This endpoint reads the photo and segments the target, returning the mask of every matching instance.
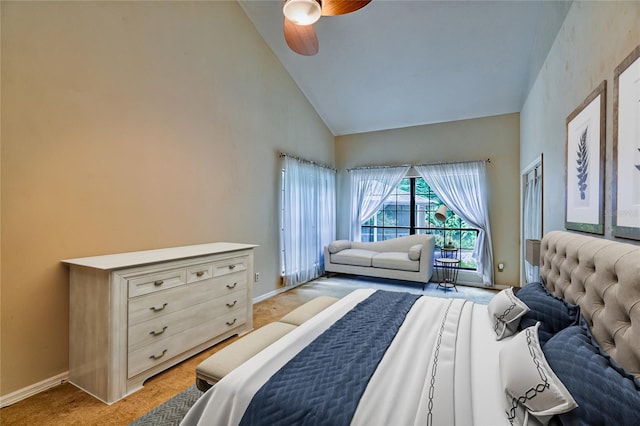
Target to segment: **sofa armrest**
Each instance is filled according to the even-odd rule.
[[[351,241],[347,240],[335,240],[328,245],[328,251],[330,254],[334,254],[339,252],[345,249],[347,249],[351,248]]]
[[[435,239],[434,237],[431,237],[423,244],[420,257],[420,269],[421,273],[425,274],[426,282],[430,280],[433,274],[434,266],[433,267],[434,261]]]

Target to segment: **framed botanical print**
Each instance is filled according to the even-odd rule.
[[[613,170],[612,217],[612,234],[617,237],[640,240],[640,45],[615,69],[614,78],[613,144]]]
[[[604,195],[606,108],[606,81],[603,81],[566,119],[566,153],[565,183],[566,187],[565,196],[565,229],[573,230],[598,234],[604,234]]]

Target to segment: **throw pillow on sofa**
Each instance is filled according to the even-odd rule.
[[[415,260],[413,261],[420,260],[420,259],[422,248],[422,244],[418,244],[411,246],[409,249],[408,256],[410,260]]]

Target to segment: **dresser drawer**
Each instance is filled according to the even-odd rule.
[[[186,284],[186,269],[180,268],[146,275],[138,278],[132,278],[128,280],[128,293],[129,297],[134,297],[155,292],[164,290]]]
[[[128,327],[147,321],[162,317],[206,301],[240,291],[246,296],[247,282],[246,276],[239,274],[232,274],[223,277],[211,279],[169,289],[165,291],[157,292],[130,299],[128,303]]]
[[[197,326],[184,331],[168,338],[164,338],[136,350],[130,351],[128,355],[128,378],[132,378],[138,374],[165,362],[187,350],[246,323],[246,310],[236,310],[211,320],[205,322]]]
[[[215,318],[226,315],[236,311],[238,316],[246,314],[247,305],[246,292],[238,291],[219,298],[211,299],[167,315],[131,326],[128,331],[128,347],[130,352],[160,340],[170,337]]]
[[[242,273],[235,273],[215,278],[214,278],[216,285],[220,290],[224,294],[246,288],[247,286],[247,278],[246,274]]]
[[[213,273],[214,263],[207,263],[199,265],[192,266],[187,268],[187,283],[192,283],[209,279],[213,277]]]
[[[237,257],[216,261],[213,266],[213,276],[217,277],[240,272],[246,271],[248,266],[248,260],[246,256],[241,257]]]

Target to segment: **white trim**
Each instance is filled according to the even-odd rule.
[[[0,407],[3,408],[16,403],[34,395],[59,385],[68,381],[69,375],[69,371],[65,372],[18,390],[4,396],[0,396]]]
[[[321,277],[323,276],[319,276],[311,280],[294,285],[283,287],[261,295],[254,298],[253,300],[253,304],[255,304],[275,296],[279,294],[287,291],[312,281]]]
[[[543,160],[543,154],[540,154],[531,162],[520,171],[520,230],[519,235],[520,245],[520,267],[519,287],[523,287],[526,283],[524,268],[525,245],[524,244],[524,211],[523,213],[524,205],[524,185],[526,181],[526,176],[537,167],[540,167],[544,177]],[[544,229],[541,229],[541,232],[544,236]],[[544,205],[544,197],[542,202]]]
[[[485,288],[493,288],[483,285],[482,278],[478,275],[476,270],[466,270],[462,269],[458,271],[457,282],[459,284],[476,287]],[[438,272],[434,266],[434,273],[430,281],[433,282],[437,282],[438,278]]]

